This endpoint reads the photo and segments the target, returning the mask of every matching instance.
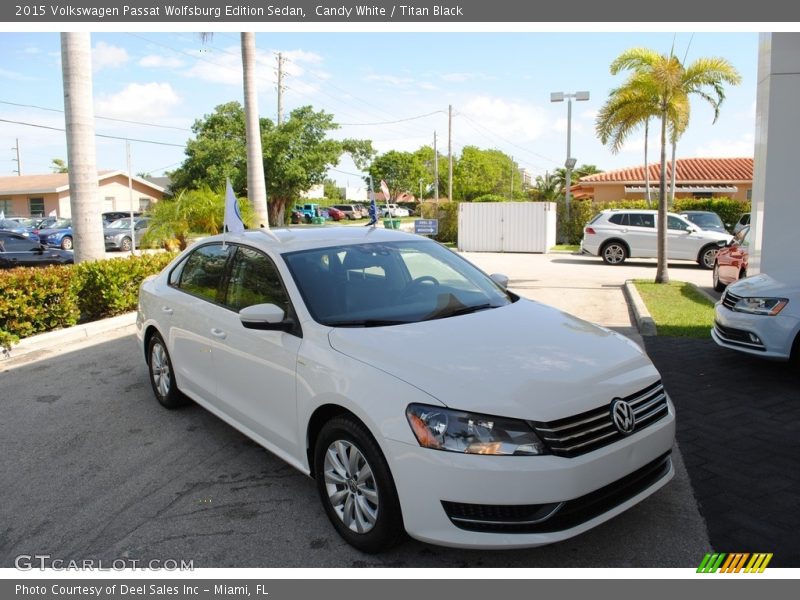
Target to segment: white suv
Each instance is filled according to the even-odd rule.
[[[608,264],[621,264],[628,258],[657,258],[657,226],[658,214],[656,210],[634,209],[608,209],[599,213],[584,227],[584,235],[581,245],[581,252],[599,256]],[[732,236],[726,233],[702,230],[677,214],[668,212],[667,259],[695,260],[702,267],[712,270],[717,250],[731,240]]]

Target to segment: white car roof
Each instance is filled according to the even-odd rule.
[[[386,229],[379,227],[357,226],[329,226],[323,227],[284,228],[248,230],[240,234],[222,234],[207,238],[202,242],[222,241],[223,237],[228,242],[242,242],[272,250],[280,254],[316,248],[321,248],[340,245],[398,241],[413,239],[423,240],[428,238],[396,230]]]

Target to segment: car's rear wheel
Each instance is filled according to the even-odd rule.
[[[73,241],[71,237],[67,236],[62,239],[61,246],[62,250],[71,250],[73,247]]]
[[[701,249],[697,261],[700,266],[707,269],[714,269],[715,260],[720,247],[716,245],[707,245]]]
[[[376,553],[392,547],[405,535],[399,502],[393,480],[387,463],[375,440],[361,423],[349,416],[340,416],[326,423],[318,435],[314,449],[314,464],[318,491],[327,515],[339,534],[352,546],[367,553]]]
[[[151,385],[157,399],[162,406],[169,409],[174,409],[186,404],[186,397],[179,391],[175,382],[174,373],[170,357],[165,344],[160,334],[154,333],[149,342],[147,357]]]
[[[627,249],[621,242],[609,242],[602,247],[601,254],[602,258],[605,263],[614,265],[621,264],[626,260],[628,253]]]
[[[132,242],[131,238],[127,237],[124,237],[121,241],[120,245],[120,249],[123,251],[130,251],[132,246]]]
[[[726,289],[726,284],[722,283],[719,278],[719,264],[715,262],[713,269],[712,278],[714,290],[718,292],[722,292]]]

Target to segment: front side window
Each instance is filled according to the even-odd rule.
[[[273,304],[288,312],[289,302],[275,265],[266,255],[253,249],[244,247],[238,247],[234,256],[225,298],[225,305],[237,312],[249,306],[259,304]]]
[[[676,217],[672,216],[668,216],[668,229],[672,230],[685,231],[688,225],[687,223],[680,219]]]
[[[224,249],[221,244],[211,244],[199,248],[192,253],[183,264],[178,285],[180,289],[189,293],[214,302],[218,302],[227,260],[232,247],[228,245]]]

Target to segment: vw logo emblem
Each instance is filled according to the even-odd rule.
[[[635,416],[633,410],[629,404],[623,400],[619,399],[615,399],[611,404],[611,414],[614,424],[620,433],[627,435],[633,431],[635,426]]]

